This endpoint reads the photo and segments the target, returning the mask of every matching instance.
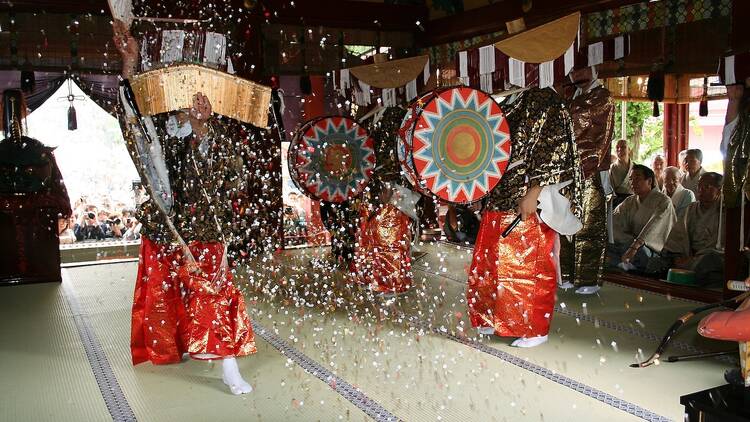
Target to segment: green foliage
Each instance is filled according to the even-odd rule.
[[[614,140],[625,138],[628,142],[630,148],[634,150],[633,159],[638,163],[647,163],[657,153],[663,153],[663,115],[659,117],[652,117],[653,107],[653,103],[647,102],[630,102],[627,104],[626,127],[626,133],[624,137],[621,130],[622,114],[621,102],[618,102],[616,107],[615,120]],[[613,150],[616,145],[613,141]],[[663,113],[663,105],[660,105]]]
[[[637,155],[636,156],[636,161],[650,164],[651,158],[658,153],[663,155],[663,119],[660,117],[648,117],[643,125],[643,130]]]
[[[640,132],[644,122],[647,118],[651,117],[652,111],[652,103],[642,102],[629,102],[627,105],[627,127],[625,136],[623,136],[621,129],[622,111],[621,102],[618,101],[616,105],[614,138],[615,140],[624,138],[628,140],[632,140],[636,132]]]

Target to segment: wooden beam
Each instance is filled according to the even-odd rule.
[[[167,13],[176,18],[198,18],[198,11],[208,14],[212,11],[222,14],[236,11],[240,18],[250,18],[259,17],[263,22],[294,25],[368,29],[390,31],[417,31],[416,20],[427,21],[428,11],[426,6],[401,5],[345,0],[255,0],[252,8],[244,7],[247,2],[239,0],[190,0],[191,8],[168,9],[161,0],[134,0],[136,16],[145,13],[155,17],[166,17]]]
[[[0,2],[0,12],[14,11],[18,13],[54,13],[77,14],[86,14],[109,15],[109,9],[106,0],[81,0],[77,1],[63,0],[13,0],[11,1],[4,1]]]
[[[420,21],[424,26],[429,12],[425,6],[400,5],[344,0],[318,0],[314,1],[302,0],[293,1],[294,7],[289,0],[262,0],[262,4],[266,10],[265,18],[271,23],[292,24],[297,25],[368,29],[390,31],[407,31],[412,32],[418,30],[416,22]]]
[[[523,17],[528,27],[538,25],[580,10],[584,14],[644,2],[644,0],[571,0],[566,1],[558,0],[534,0],[532,10],[527,15],[521,10],[521,1],[506,1],[463,12],[463,13],[430,21],[425,25],[426,29],[418,38],[421,46],[430,46],[466,39],[476,36],[503,30],[506,22]]]
[[[724,293],[720,290],[713,290],[705,288],[688,286],[673,284],[657,279],[644,277],[626,273],[607,270],[603,277],[604,281],[608,283],[613,283],[654,292],[669,296],[682,298],[707,303],[711,303],[718,302],[724,299]]]

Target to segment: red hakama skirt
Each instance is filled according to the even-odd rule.
[[[180,362],[185,351],[192,355],[215,355],[219,357],[245,356],[256,352],[254,335],[243,297],[232,281],[232,274],[227,270],[219,275],[224,247],[220,242],[191,242],[189,247],[201,269],[199,274],[188,274],[182,267],[181,251],[171,245],[158,244],[142,236],[138,271],[133,300],[131,330],[131,351],[133,364],[149,361],[155,364],[163,364]],[[215,277],[223,279],[220,283],[213,283]]]
[[[494,327],[496,335],[506,337],[533,337],[548,335],[555,300],[556,270],[552,255],[555,232],[539,220],[536,214],[519,223],[506,239],[500,235],[515,218],[514,211],[486,211],[483,215],[476,243],[468,281],[467,300],[472,327]]]
[[[387,293],[400,293],[409,289],[412,284],[412,278],[410,257],[411,243],[411,235],[410,218],[391,204],[386,204],[380,208],[374,216],[362,215],[360,229],[357,235],[357,244],[355,252],[355,264],[358,284],[368,284],[373,291]]]

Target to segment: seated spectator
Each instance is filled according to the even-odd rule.
[[[106,220],[107,232],[105,232],[105,237],[109,238],[118,239],[122,238],[125,227],[123,223],[121,218],[116,215],[110,215],[108,219]]]
[[[104,240],[104,235],[96,218],[96,214],[90,211],[82,214],[75,232],[76,239],[79,241],[88,240]]]
[[[687,169],[685,159],[687,154],[687,150],[683,150],[678,153],[678,157],[677,162],[678,160],[679,167],[683,175],[687,172]]]
[[[75,242],[76,238],[75,234],[72,229],[69,228],[69,219],[65,218],[58,218],[58,235],[60,244],[71,244]]]
[[[634,193],[629,183],[629,179],[633,166],[633,162],[630,156],[630,151],[626,139],[619,139],[616,144],[616,153],[617,159],[611,164],[609,172],[609,179],[616,196],[613,202],[613,206],[617,207],[621,202]]]
[[[678,219],[668,237],[661,254],[649,263],[649,272],[663,274],[670,268],[688,269],[695,272],[697,282],[703,285],[723,283],[723,271],[724,267],[723,244],[719,241],[723,226],[720,217],[720,197],[723,178],[719,173],[707,172],[701,178],[698,185],[698,201],[690,204],[683,216]]]
[[[79,225],[79,214],[75,212],[73,212],[69,218],[69,222],[68,227],[73,229],[74,233],[78,231]]]
[[[633,167],[630,177],[630,182],[634,195],[627,198],[614,210],[613,217],[614,244],[607,251],[609,257],[610,265],[619,266],[624,269],[646,271],[648,260],[662,250],[667,237],[676,219],[673,207],[669,198],[655,187],[655,176],[650,168],[636,163]]]
[[[141,238],[140,232],[142,225],[138,220],[133,217],[131,217],[126,220],[126,231],[123,233],[122,238],[127,241],[137,240]]]
[[[665,167],[665,162],[663,157],[659,153],[653,158],[652,165],[652,169],[655,175],[656,179],[657,188],[663,191],[664,183],[664,176],[663,172]]]
[[[108,212],[104,210],[97,211],[97,221],[103,233],[105,238],[109,238],[113,237],[112,230],[108,221],[110,216]]]
[[[467,242],[471,244],[475,243],[479,228],[479,220],[474,212],[465,206],[449,205],[443,226],[443,230],[446,236],[449,241],[462,243]]]
[[[671,166],[664,169],[664,189],[662,190],[671,200],[676,216],[678,219],[682,217],[691,203],[695,202],[695,196],[693,192],[684,188],[681,184],[682,173],[678,167]]]
[[[701,149],[689,149],[686,153],[684,163],[686,170],[682,177],[681,182],[684,188],[689,190],[696,194],[699,180],[702,175],[706,173],[702,166],[702,161],[703,155]]]

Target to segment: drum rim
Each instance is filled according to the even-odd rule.
[[[500,110],[506,123],[507,123],[507,117],[501,105],[491,94],[479,89],[463,85],[454,85],[452,86],[438,89],[432,92],[439,91],[426,102],[420,111],[413,123],[414,127],[412,129],[412,138],[414,135],[417,122],[420,120],[422,112],[426,109],[429,103],[433,101],[441,94],[448,91],[460,89],[467,89],[484,94],[496,104]],[[506,174],[508,164],[506,164],[506,169],[502,171],[501,176],[497,183],[486,191],[484,195],[473,200],[463,201],[453,201],[442,197],[433,192],[425,185],[425,189],[434,197],[449,204],[463,205],[467,205],[479,202],[486,198],[502,181],[502,177]],[[508,145],[509,152],[507,161],[509,161],[512,153],[512,144]],[[420,181],[423,181],[420,173],[416,169],[416,165],[413,165]],[[509,127],[508,135],[511,136],[512,134]],[[412,151],[411,157],[413,162],[413,149]],[[511,139],[509,138],[509,144]]]
[[[366,126],[358,120],[348,116],[336,115],[324,115],[309,120],[302,124],[296,132],[291,141],[287,155],[287,164],[290,172],[290,176],[293,180],[297,188],[304,194],[310,198],[317,201],[322,201],[335,203],[339,203],[354,199],[360,196],[365,190],[373,176],[366,177],[365,183],[352,195],[348,195],[344,200],[336,201],[331,199],[327,200],[323,199],[311,192],[299,182],[298,177],[299,173],[296,168],[292,163],[292,159],[293,147],[310,127],[322,120],[334,118],[341,118],[352,122],[366,132],[368,138],[372,140],[372,136]],[[294,162],[296,162],[296,157],[294,157]],[[373,168],[373,172],[377,164]],[[372,160],[375,160],[374,155]],[[373,148],[373,154],[375,153]]]
[[[407,157],[404,159],[411,164],[415,183],[413,183],[406,177],[408,183],[419,193],[436,199],[444,200],[436,195],[423,184],[424,181],[416,170],[415,164],[413,160],[413,142],[414,130],[424,108],[428,103],[442,92],[456,87],[455,85],[450,87],[445,87],[437,88],[419,96],[408,105],[407,112],[412,111],[411,122],[407,121],[402,121],[396,141],[396,152],[400,167],[405,174],[409,169],[404,169],[402,161],[398,155],[399,142],[404,142],[404,146],[407,151]],[[408,123],[412,130],[406,132],[404,129],[404,124]],[[404,136],[410,132],[411,142],[406,142]],[[427,99],[421,108],[418,108],[418,101]],[[404,135],[402,137],[402,130]]]

